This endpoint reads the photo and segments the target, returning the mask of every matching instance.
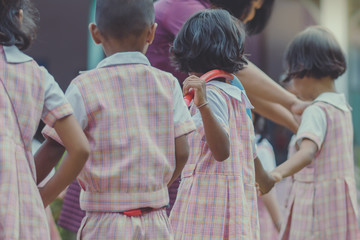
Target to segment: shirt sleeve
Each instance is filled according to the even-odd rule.
[[[83,131],[86,127],[88,123],[88,119],[86,110],[84,102],[81,94],[78,88],[75,84],[70,84],[65,94],[66,97],[69,102],[74,110],[74,115],[79,123]],[[45,137],[49,137],[62,144],[62,142],[54,129],[47,125],[42,132]]]
[[[175,134],[175,138],[189,133],[195,130],[195,125],[187,107],[184,100],[180,86],[177,80],[175,82],[175,87],[173,91],[174,107],[173,112],[174,110],[174,116]]]
[[[71,106],[66,99],[63,92],[57,83],[51,75],[46,70],[45,88],[44,107],[42,113],[42,119],[48,126],[53,126],[56,121],[57,120],[67,116],[73,114],[73,110]]]
[[[313,105],[312,105],[307,108],[306,109],[303,114],[302,117],[301,123],[296,136],[296,146],[300,146],[302,140],[305,138],[312,140],[317,146],[320,151],[321,147],[326,135],[327,123],[326,116],[324,112],[320,107]]]
[[[223,127],[227,134],[229,134],[229,125],[228,121],[229,121],[228,107],[226,101],[222,95],[216,91],[211,89],[207,89],[207,98],[209,106],[213,114],[222,127]],[[205,133],[203,128],[203,124],[200,112],[197,108],[196,113],[192,116],[196,126],[199,132],[205,137]]]

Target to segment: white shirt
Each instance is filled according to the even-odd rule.
[[[297,147],[299,147],[303,139],[302,135],[306,133],[310,133],[318,138],[318,141],[313,141],[317,144],[318,150],[320,149],[324,140],[326,135],[327,125],[327,121],[325,113],[319,106],[314,105],[310,105],[310,106],[306,108],[303,114],[300,126],[297,133],[296,141]],[[319,102],[325,102],[332,105],[337,108],[343,111],[351,111],[351,110],[346,101],[344,94],[331,92],[325,92],[318,96],[312,103]]]

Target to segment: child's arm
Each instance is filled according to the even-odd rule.
[[[72,115],[71,115],[58,120],[54,123],[54,128],[57,133],[62,141],[68,153],[64,159],[53,177],[48,181],[43,188],[39,189],[45,207],[55,199],[75,178],[79,173],[83,167],[89,155],[90,149],[89,144],[81,128],[77,122],[76,118]],[[42,147],[39,151],[46,151],[48,150]],[[44,153],[39,153],[40,157]]]
[[[190,76],[184,81],[183,85],[183,89],[184,95],[188,92],[190,88],[194,89],[194,104],[199,107],[200,114],[202,119],[207,143],[216,161],[224,161],[229,157],[230,153],[230,143],[228,135],[216,118],[212,112],[208,104],[206,94],[206,86],[205,81],[195,76]]]
[[[282,164],[273,170],[271,173],[276,179],[276,181],[280,181],[282,179],[286,177],[291,176],[310,164],[315,157],[315,155],[318,150],[318,146],[311,140],[305,138],[301,143],[299,149],[295,154]]]
[[[261,195],[268,193],[273,187],[276,181],[275,182],[275,178],[266,171],[264,169],[258,157],[257,156],[254,160],[255,174],[255,180],[259,186],[259,189],[261,193]]]
[[[183,136],[175,138],[175,150],[176,166],[172,177],[169,183],[168,182],[168,187],[170,187],[175,180],[179,177],[188,159],[189,153],[189,147],[186,134],[185,136],[184,134]]]
[[[265,206],[268,211],[277,230],[278,231],[280,231],[282,217],[278,203],[276,196],[276,194],[275,189],[272,189],[271,191],[266,194],[261,196],[262,201],[263,201]]]
[[[43,181],[50,172],[56,165],[64,154],[65,148],[60,144],[54,140],[48,137],[38,150],[34,156],[35,164],[36,167],[37,183],[38,184]]]

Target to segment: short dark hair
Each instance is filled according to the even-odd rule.
[[[210,2],[218,8],[227,10],[230,14],[239,19],[242,20],[248,15],[251,8],[252,2],[255,0],[210,0]],[[261,8],[257,10],[254,18],[246,24],[247,33],[251,35],[259,33],[264,29],[270,17],[272,12],[273,6],[275,0],[265,0]]]
[[[131,36],[137,36],[143,33],[147,26],[151,26],[155,20],[153,0],[97,0],[96,5],[96,9],[95,20],[98,27],[100,31],[105,37],[108,36],[113,37],[118,39],[122,39]]]
[[[340,46],[335,37],[330,31],[323,27],[319,26],[310,26],[302,32],[298,34],[288,47],[285,54],[285,63],[287,67],[287,79],[291,79],[295,77],[302,78],[306,76],[309,77],[321,78],[330,76],[331,78],[335,79],[342,75],[346,70],[346,61]]]
[[[39,19],[39,15],[37,10],[32,4],[29,0],[2,0],[0,3],[0,44],[2,45],[9,46],[16,45],[20,50],[24,50],[28,48],[36,36],[37,26]],[[18,17],[19,11],[21,8],[23,11],[23,21],[24,22],[20,23]]]
[[[173,45],[170,49],[174,64],[180,71],[187,72],[193,72],[204,73],[214,69],[220,69],[232,73],[236,72],[242,69],[247,62],[243,55],[244,47],[245,33],[240,22],[229,14],[226,10],[214,9],[201,11],[195,14],[189,19],[185,23],[174,40]]]

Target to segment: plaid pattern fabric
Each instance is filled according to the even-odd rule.
[[[278,239],[279,234],[266,207],[264,203],[261,198],[258,198],[258,209],[260,228],[260,239],[263,240],[274,240]]]
[[[322,147],[318,153],[313,163],[294,175],[294,182],[290,194],[289,201],[284,224],[281,233],[281,239],[289,239],[293,240],[302,239],[320,239],[318,240],[341,239],[348,240],[360,238],[357,220],[358,214],[358,209],[356,197],[356,189],[354,177],[353,140],[353,132],[351,112],[344,112],[333,106],[324,102],[316,102],[315,104],[321,108],[325,113],[327,120],[327,132]],[[301,136],[297,136],[298,139],[304,137],[312,139],[312,133],[307,134],[305,133]]]
[[[84,131],[90,143],[91,151],[88,161],[78,177],[78,181],[82,189],[80,196],[80,207],[87,212],[96,212],[100,214],[88,215],[82,223],[82,236],[95,236],[86,239],[104,239],[101,233],[108,230],[102,228],[108,227],[110,233],[112,228],[122,226],[124,217],[118,218],[111,212],[118,212],[145,207],[162,208],[169,203],[167,184],[171,179],[175,166],[175,138],[193,131],[195,127],[191,117],[179,123],[174,123],[174,107],[173,90],[177,86],[177,81],[172,75],[143,64],[119,64],[95,69],[79,76],[72,82],[79,90],[83,99],[88,118],[88,123]],[[44,133],[56,140],[57,136],[48,129]],[[94,224],[98,221],[100,227],[93,230],[86,224]],[[123,239],[124,232],[117,231],[118,239]],[[105,222],[117,221],[112,224],[102,224],[103,219]],[[143,231],[147,231],[145,225]]]
[[[0,85],[0,122],[1,126],[0,145],[0,239],[49,239],[50,237],[45,211],[36,184],[36,178],[34,161],[31,152],[31,142],[43,113],[43,108],[45,100],[44,85],[47,73],[38,66],[34,61],[30,61],[22,63],[11,64],[6,61],[3,47],[0,45],[0,77],[7,89],[19,120],[20,128],[20,132],[9,100],[4,89]],[[72,113],[72,108],[66,104],[58,108],[49,112],[43,119],[47,124],[52,125],[56,119],[63,117]],[[25,150],[21,138],[23,138],[25,145]]]
[[[207,143],[203,140],[204,130],[202,126],[189,135],[190,153],[189,159],[182,173],[182,177],[176,201],[170,215],[170,219],[176,239],[188,240],[193,239],[259,239],[259,229],[257,203],[257,199],[255,187],[254,158],[252,147],[255,137],[252,123],[246,112],[245,101],[240,102],[231,97],[221,90],[214,86],[208,85],[207,88],[217,91],[223,96],[228,106],[229,117],[230,157],[223,162],[217,162],[213,157]],[[196,107],[192,106],[190,110],[192,115],[196,112]]]
[[[82,226],[79,231],[77,237],[79,239],[96,239],[117,240],[121,239],[132,240],[173,240],[173,233],[165,209],[159,210],[148,213],[141,216],[133,217],[128,217],[119,213],[109,213],[87,212],[87,213],[82,222]]]

